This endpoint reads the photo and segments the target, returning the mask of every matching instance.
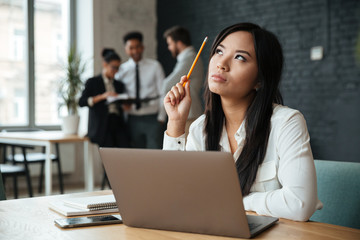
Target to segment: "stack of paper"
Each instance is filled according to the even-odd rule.
[[[129,99],[129,96],[125,93],[121,94],[116,95],[118,96],[108,96],[107,98],[107,102],[110,103],[121,100],[125,100],[124,101]]]
[[[49,208],[65,216],[89,215],[96,214],[107,213],[118,212],[118,210],[114,196],[112,195],[95,196],[89,197],[73,198],[69,198],[64,200],[60,200],[54,201],[49,202]]]

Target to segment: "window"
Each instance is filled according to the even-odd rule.
[[[26,102],[24,97],[25,95],[23,87],[18,89],[14,89],[14,111],[13,115],[14,123],[15,123],[21,124],[22,120],[25,119],[26,119],[25,112],[26,114],[25,108],[26,110]]]
[[[18,0],[0,0],[0,30],[1,34],[0,43],[0,120],[0,126],[5,125],[27,125],[28,123],[27,115],[28,111],[26,104],[28,88],[26,73],[25,52],[25,28],[26,30],[24,11],[25,13],[24,1]]]
[[[12,59],[15,61],[23,61],[25,60],[24,56],[25,52],[24,45],[25,47],[25,34],[24,30],[16,29],[14,31],[13,39],[12,52],[13,54]]]
[[[69,47],[70,31],[70,15],[69,8],[70,0],[0,0],[0,31],[3,33],[0,42],[0,127],[9,126],[27,126],[31,127],[44,126],[55,126],[60,124],[58,96],[57,93],[59,79],[63,76],[63,71],[66,61],[66,54]]]
[[[58,112],[59,109],[57,96],[58,82],[62,75],[66,60],[66,55],[68,47],[68,36],[69,30],[67,1],[59,0],[34,0],[34,39],[35,47],[35,125],[56,125],[60,124],[60,118]]]

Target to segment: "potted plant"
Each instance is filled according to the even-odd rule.
[[[66,105],[68,115],[65,117],[63,117],[62,130],[65,134],[77,134],[79,121],[78,108],[78,101],[77,99],[79,94],[82,89],[83,83],[81,79],[81,76],[85,70],[85,64],[82,62],[80,54],[77,53],[75,47],[70,47],[67,58],[67,63],[65,68],[66,76],[60,80],[59,93],[62,99],[62,103],[61,106]]]

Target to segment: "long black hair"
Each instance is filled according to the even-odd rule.
[[[220,32],[214,41],[211,50],[210,58],[214,55],[218,46],[229,34],[240,31],[245,31],[251,33],[253,37],[258,69],[258,80],[260,83],[260,87],[257,91],[253,100],[247,110],[245,120],[246,137],[245,144],[241,153],[236,162],[236,166],[238,173],[243,196],[249,195],[251,187],[256,177],[258,166],[262,163],[266,153],[267,145],[271,126],[270,122],[273,111],[273,103],[283,104],[282,97],[278,88],[281,77],[283,62],[283,55],[281,46],[276,36],[272,33],[252,23],[239,23],[226,28]],[[206,80],[204,93],[205,99],[205,112],[206,118],[205,123],[206,145],[206,150],[212,150],[219,151],[220,147],[219,143],[221,136],[223,124],[225,120],[225,116],[222,108],[220,96],[210,91],[207,81]]]

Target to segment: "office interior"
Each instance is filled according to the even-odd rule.
[[[61,118],[66,114],[59,104],[57,84],[62,75],[68,49],[72,44],[87,65],[82,77],[83,81],[101,72],[102,61],[101,50],[105,47],[114,48],[125,62],[128,58],[125,53],[122,37],[129,31],[136,30],[144,33],[144,57],[157,59],[162,65],[167,76],[172,70],[176,62],[168,50],[163,34],[166,29],[175,25],[180,25],[189,29],[194,47],[199,48],[205,36],[209,37],[209,44],[205,47],[201,57],[206,70],[211,44],[218,32],[226,26],[239,22],[254,22],[275,33],[282,44],[285,58],[281,87],[285,105],[300,110],[305,117],[311,138],[311,145],[314,159],[331,161],[360,163],[360,25],[360,2],[356,0],[330,0],[314,1],[310,0],[296,1],[289,0],[255,1],[250,0],[232,1],[198,0],[194,1],[142,0],[0,0],[0,26],[1,30],[0,49],[0,130],[19,128],[40,128],[48,131],[61,130]],[[83,147],[82,143],[62,143],[60,147],[65,193],[84,191]],[[103,174],[103,170],[97,148],[93,146],[95,189],[99,190]],[[87,134],[87,108],[79,108],[80,122],[78,133],[81,137]],[[35,196],[44,196],[44,190],[41,194],[36,191],[39,175],[39,166],[31,166],[31,171]],[[20,198],[28,197],[25,177],[19,177]],[[59,194],[56,166],[53,164],[53,194]],[[5,186],[8,192],[7,199],[13,199],[12,181],[8,180]]]

